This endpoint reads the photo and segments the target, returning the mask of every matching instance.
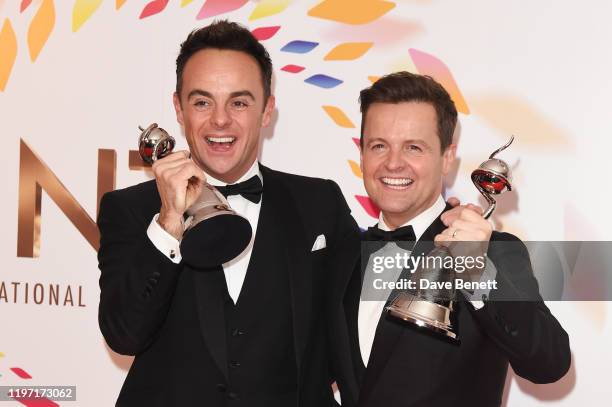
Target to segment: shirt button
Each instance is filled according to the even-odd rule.
[[[240,397],[239,396],[237,393],[233,392],[229,392],[227,395],[228,398],[232,400],[236,400]]]
[[[237,368],[241,366],[241,364],[237,361],[230,361],[230,367],[233,368]]]

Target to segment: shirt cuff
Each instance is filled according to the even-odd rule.
[[[147,230],[147,235],[155,247],[174,263],[177,264],[181,262],[182,257],[180,251],[180,242],[176,239],[159,225],[158,221],[159,214],[156,214],[153,218]]]
[[[477,289],[472,293],[466,290],[462,290],[467,300],[469,300],[476,310],[481,309],[485,305],[484,303],[489,297],[491,289],[489,284],[482,284],[482,286],[486,286],[488,288],[481,289]],[[479,282],[484,283],[490,281],[495,280],[497,274],[497,270],[495,266],[489,257],[486,257],[485,269],[482,274],[480,278]]]

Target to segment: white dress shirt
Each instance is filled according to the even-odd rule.
[[[253,232],[251,240],[248,245],[242,253],[232,260],[222,265],[229,294],[233,301],[237,303],[246,274],[252,251],[257,228],[260,210],[262,201],[255,203],[239,195],[229,195],[227,200],[233,210],[244,217],[249,221]],[[180,246],[180,242],[162,228],[157,221],[159,214],[156,214],[148,227],[147,234],[149,238],[156,248],[166,255],[170,260],[177,264],[181,262]],[[245,181],[256,175],[263,181],[257,161],[255,161],[249,170],[236,183]],[[228,184],[206,175],[208,183],[214,186],[224,186]]]
[[[376,331],[381,314],[388,298],[388,297],[383,300],[371,301],[360,300],[358,314],[358,331],[360,351],[365,366],[367,366],[369,361],[371,350],[374,340]],[[446,209],[446,203],[440,195],[433,205],[429,208],[401,226],[412,225],[417,242],[427,229],[440,215]],[[495,278],[496,274],[496,269],[487,256],[485,271],[480,281]],[[396,281],[399,277],[402,270],[398,269],[389,271],[396,274],[387,274],[386,281]],[[385,231],[391,230],[385,222],[382,211],[379,216],[378,228]],[[482,301],[474,299],[470,301],[477,310],[485,305]],[[409,252],[391,244],[390,250],[394,253]],[[488,294],[488,290],[486,293],[480,291],[467,298],[481,298],[482,294]],[[364,284],[367,279],[364,275]],[[368,268],[366,268],[366,274],[368,274]]]

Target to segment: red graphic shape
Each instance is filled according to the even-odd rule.
[[[358,138],[352,138],[352,139],[356,145],[359,150],[360,148],[360,139]]]
[[[305,68],[301,66],[289,64],[290,65],[285,65],[285,66],[281,68],[281,70],[292,73],[298,73],[304,70]]]
[[[169,1],[170,0],[155,0],[148,3],[144,8],[139,17],[140,20],[145,18],[159,13],[165,9]]]
[[[32,2],[32,0],[22,0],[20,7],[20,12],[21,12],[25,11]]]
[[[31,379],[32,377],[26,372],[22,369],[18,367],[13,367],[9,369],[14,372],[17,376],[23,379]]]
[[[275,35],[281,27],[279,26],[272,26],[270,27],[263,27],[257,28],[252,31],[253,36],[259,41],[263,41],[268,39]]]
[[[380,210],[370,199],[369,197],[365,196],[363,196],[355,195],[355,197],[363,208],[367,213],[369,215],[374,218],[378,219],[379,218]]]
[[[27,407],[59,407],[59,404],[56,403],[50,400],[45,398],[35,399],[27,399],[13,398],[17,401],[23,405]]]

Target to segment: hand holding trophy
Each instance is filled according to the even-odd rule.
[[[139,153],[144,162],[151,164],[161,163],[161,159],[171,160],[175,168],[181,166],[178,174],[179,182],[174,184],[180,190],[160,193],[162,208],[160,212],[170,207],[172,212],[178,212],[180,226],[178,231],[167,230],[181,241],[180,248],[183,261],[194,268],[202,269],[220,265],[238,256],[248,245],[252,236],[252,229],[247,219],[237,214],[230,206],[226,199],[216,188],[205,182],[205,174],[187,156],[169,157],[175,145],[175,139],[154,122],[145,129],[138,127],[141,131],[139,138]],[[158,190],[161,183],[166,183],[166,180],[158,180]],[[190,160],[182,164],[181,160]]]
[[[425,328],[451,339],[457,339],[457,334],[449,319],[453,308],[453,302],[456,298],[455,288],[449,289],[443,283],[450,282],[453,288],[457,274],[457,270],[440,267],[417,267],[413,274],[412,281],[426,280],[441,288],[418,289],[399,293],[387,308],[388,312],[393,316]],[[471,179],[479,191],[485,198],[490,205],[482,215],[484,219],[489,219],[496,206],[496,201],[492,196],[511,190],[511,176],[508,164],[502,160],[494,158],[497,154],[507,148],[514,140],[514,135],[507,143],[492,153],[487,161],[483,162],[471,175]],[[436,247],[428,253],[426,257],[443,259],[453,255],[445,245]],[[460,242],[469,245],[478,242]],[[452,238],[458,232],[454,230]]]

